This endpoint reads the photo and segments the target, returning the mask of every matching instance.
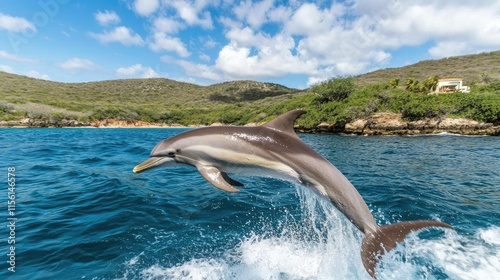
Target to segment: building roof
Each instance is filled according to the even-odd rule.
[[[461,81],[464,79],[460,78],[445,78],[441,79],[438,79],[438,81]]]

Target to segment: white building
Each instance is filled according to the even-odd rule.
[[[469,92],[471,89],[467,86],[463,86],[463,80],[459,78],[446,78],[444,79],[439,79],[438,82],[435,93],[444,93],[460,91],[463,92]]]

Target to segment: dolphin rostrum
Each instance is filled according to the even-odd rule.
[[[294,123],[297,117],[305,113],[305,110],[292,110],[262,125],[255,127],[206,127],[185,132],[159,142],[151,152],[151,157],[138,165],[132,170],[136,173],[163,166],[188,165],[196,167],[203,177],[216,187],[229,192],[238,192],[237,186],[242,186],[242,184],[230,178],[227,173],[236,173],[248,175],[275,177],[304,185],[311,188],[321,195],[328,197],[335,207],[339,210],[365,235],[361,247],[362,262],[369,275],[376,279],[375,268],[384,253],[391,250],[411,232],[429,227],[440,227],[454,229],[450,225],[437,221],[416,221],[402,222],[384,226],[377,225],[367,205],[356,189],[344,175],[328,161],[304,143],[294,132]]]

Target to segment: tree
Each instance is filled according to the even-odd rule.
[[[356,90],[356,86],[354,78],[350,76],[345,77],[335,77],[330,79],[326,81],[321,82],[313,86],[310,90],[314,93],[321,97],[322,101],[340,101],[346,99],[350,95]]]
[[[399,85],[400,79],[395,79],[397,78],[393,79],[389,81],[389,85],[393,88],[397,88]]]
[[[405,85],[405,89],[409,91],[411,91],[412,88],[414,83],[414,80],[410,78],[406,79]]]
[[[427,91],[434,92],[436,89],[439,82],[439,78],[436,76],[431,76],[424,81],[424,85]]]
[[[415,80],[411,85],[410,90],[411,92],[416,93],[420,93],[424,91],[425,91],[425,85],[417,80]]]

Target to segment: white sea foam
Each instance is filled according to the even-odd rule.
[[[240,279],[244,280],[257,279],[371,279],[363,267],[359,253],[362,236],[341,214],[325,201],[318,200],[316,196],[304,191],[299,190],[303,211],[302,221],[284,227],[278,231],[252,235],[244,239],[234,248],[229,250],[223,257],[194,259],[176,266],[164,267],[159,264],[142,269],[140,273],[142,279]],[[477,230],[477,234],[464,236],[452,231],[437,231],[437,234],[426,232],[410,235],[405,243],[399,245],[392,251],[384,256],[377,270],[380,279],[500,279],[500,226]],[[131,260],[129,269],[134,269],[135,260]]]
[[[384,257],[383,264],[384,268],[381,273],[383,279],[439,279],[444,277],[437,277],[436,274],[446,275],[449,279],[500,279],[500,245],[498,241],[500,237],[500,228],[496,227],[479,230],[475,236],[464,236],[460,235],[455,232],[447,231],[443,238],[435,239],[421,239],[414,235],[410,236],[403,246],[398,246],[395,250]],[[408,275],[409,271],[413,272]]]
[[[447,136],[464,137],[486,137],[490,136],[486,134],[482,135],[473,135],[461,134],[446,132],[441,132],[437,133],[422,134],[406,135],[408,137],[420,137],[439,136]]]

